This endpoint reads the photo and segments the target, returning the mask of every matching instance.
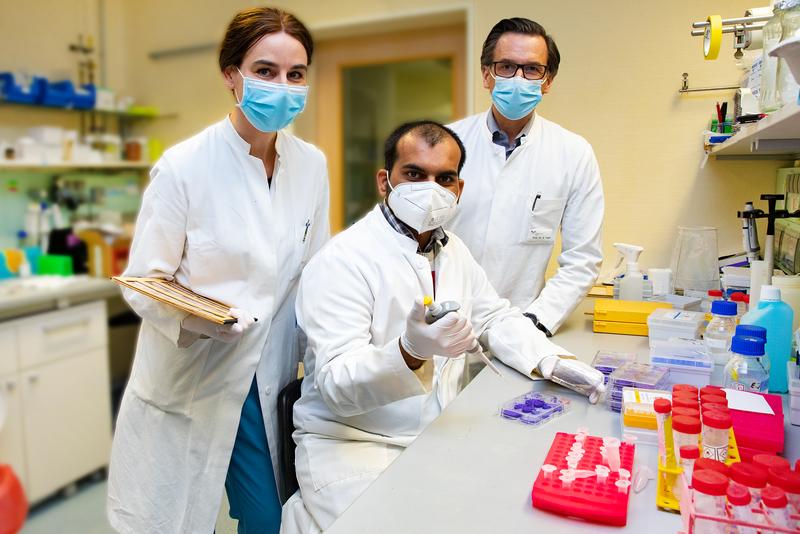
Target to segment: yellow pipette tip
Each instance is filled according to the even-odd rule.
[[[433,302],[433,300],[431,296],[425,295],[423,299],[423,303],[426,307],[431,305]]]

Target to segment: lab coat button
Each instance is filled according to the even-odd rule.
[[[270,395],[272,390],[271,391],[271,387],[266,387],[264,391],[265,395]]]

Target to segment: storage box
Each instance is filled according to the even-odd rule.
[[[597,333],[616,334],[646,336],[648,335],[648,328],[646,323],[634,323],[610,321],[599,321],[595,320],[593,323],[593,331]]]
[[[664,302],[629,301],[608,299],[599,299],[595,301],[594,316],[595,321],[647,324],[647,319],[650,314],[657,309],[666,308],[672,308],[671,304]]]
[[[682,383],[694,385],[699,388],[710,384],[711,377],[714,367],[713,359],[707,354],[703,341],[694,339],[671,338],[667,340],[655,341],[651,342],[650,363],[670,369],[669,384],[678,384]]]
[[[628,353],[600,350],[596,354],[592,362],[592,366],[605,375],[605,382],[607,385],[610,374],[618,368],[627,363],[635,363],[637,356],[635,353]]]
[[[622,405],[621,418],[624,427],[650,430],[655,431],[657,427],[656,414],[654,408],[654,403],[656,399],[663,398],[671,401],[671,393],[666,390],[651,390],[636,388],[624,387],[622,390]]]
[[[654,341],[665,340],[672,338],[699,339],[705,326],[705,314],[701,312],[688,311],[669,309],[657,309],[649,315],[647,321],[649,332],[649,336],[651,347]]]
[[[774,415],[749,412],[731,409],[730,411],[736,438],[742,459],[748,462],[754,454],[762,453],[779,454],[784,450],[784,422],[782,406],[782,400],[781,395],[756,393],[763,396],[774,412]]]
[[[645,364],[631,363],[619,368],[610,375],[607,391],[607,398],[610,409],[616,412],[620,412],[622,408],[622,402],[623,398],[622,387],[633,387],[641,389],[656,390],[665,390],[669,377],[669,369],[662,367]]]

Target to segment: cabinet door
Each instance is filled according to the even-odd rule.
[[[107,356],[107,349],[96,349],[79,356],[69,357],[21,374],[24,417],[24,432],[27,455],[29,500],[35,501],[73,481],[107,464],[110,452],[111,430],[110,399]]]
[[[16,329],[12,326],[0,325],[0,376],[5,375],[9,375],[18,371],[18,357]]]
[[[23,486],[27,489],[22,410],[20,380],[17,375],[0,376],[0,396],[6,404],[6,418],[5,423],[0,430],[0,464],[10,464]]]

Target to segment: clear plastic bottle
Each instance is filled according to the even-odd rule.
[[[770,365],[769,359],[765,352],[765,340],[755,337],[738,335],[733,338],[731,348],[733,355],[724,370],[725,387],[742,391],[759,392],[764,393],[768,392]]]
[[[780,43],[782,32],[781,22],[783,11],[783,0],[775,1],[773,9],[773,17],[762,27],[763,45],[760,98],[760,108],[762,113],[770,113],[781,107],[777,89],[777,77],[778,63],[777,58],[770,56],[769,52]]]
[[[720,300],[712,302],[712,318],[705,331],[704,340],[708,353],[713,359],[715,364],[720,365],[724,365],[729,361],[731,341],[735,333],[737,312],[737,305],[733,302]]]
[[[789,68],[785,59],[782,58],[778,60],[777,77],[777,88],[781,107],[782,105],[793,104],[798,101],[798,95],[800,88]],[[783,14],[781,20],[782,35],[781,42],[791,39],[800,35],[800,0],[784,0],[783,7]]]

